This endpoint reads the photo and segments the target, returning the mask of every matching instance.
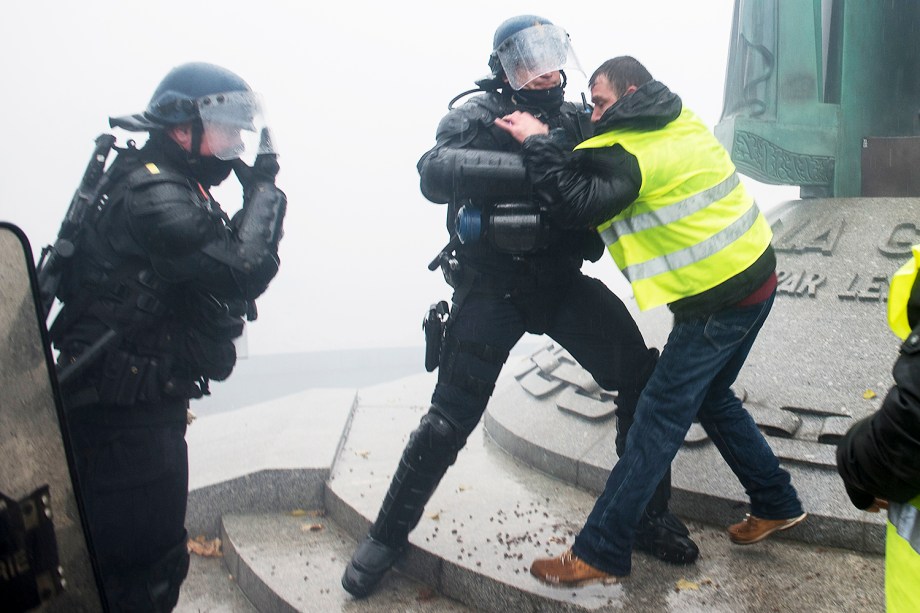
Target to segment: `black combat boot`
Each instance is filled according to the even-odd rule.
[[[456,459],[458,450],[462,446],[451,425],[441,416],[430,413],[424,416],[418,429],[412,434],[395,473],[376,520],[365,540],[359,545],[347,566],[342,578],[343,588],[357,598],[363,598],[372,593],[383,576],[395,563],[407,546],[408,535],[419,522],[425,506],[448,468]]]
[[[395,563],[407,546],[409,532],[417,525],[425,506],[444,473],[433,475],[417,471],[407,464],[405,454],[393,478],[376,520],[367,537],[358,546],[344,572],[342,582],[344,589],[357,598],[363,598],[371,594],[385,574]]]
[[[639,550],[650,554],[663,561],[674,564],[691,564],[698,558],[699,552],[698,546],[689,538],[689,531],[681,520],[666,510],[662,512],[651,514],[646,509],[637,527],[634,547]]]
[[[393,566],[406,547],[392,547],[381,542],[368,535],[363,542],[359,544],[346,568],[342,578],[343,588],[356,598],[364,598],[372,593],[383,576]]]

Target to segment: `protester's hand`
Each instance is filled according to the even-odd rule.
[[[534,116],[528,113],[520,111],[516,111],[508,115],[495,119],[496,126],[507,132],[519,142],[523,143],[524,140],[530,136],[537,135],[545,135],[549,133],[549,127]]]
[[[873,502],[865,511],[872,513],[877,513],[881,510],[887,510],[889,506],[887,501],[879,498],[875,498]]]

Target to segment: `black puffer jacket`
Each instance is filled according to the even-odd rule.
[[[916,326],[901,347],[900,355],[893,368],[895,385],[890,389],[879,411],[855,424],[837,446],[837,466],[851,500],[856,507],[862,509],[868,508],[875,498],[904,503],[920,494],[920,326]]]

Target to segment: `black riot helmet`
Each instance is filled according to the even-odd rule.
[[[272,141],[265,125],[261,99],[239,75],[217,65],[201,62],[193,62],[174,67],[159,83],[143,113],[110,118],[109,125],[132,131],[151,131],[191,123],[208,142],[216,158],[231,159],[238,157],[248,150],[260,153],[276,153],[272,148]]]
[[[570,67],[582,71],[570,43],[568,35],[564,29],[553,24],[550,20],[534,15],[520,15],[508,19],[498,26],[493,37],[493,49],[489,59],[489,64],[494,80],[506,76],[512,89],[519,90],[532,80],[546,73]]]

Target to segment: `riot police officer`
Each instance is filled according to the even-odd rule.
[[[255,299],[264,292],[280,266],[277,253],[287,198],[274,184],[278,166],[257,94],[236,73],[204,62],[175,67],[159,84],[143,114],[110,118],[111,126],[150,133],[144,146],[120,149],[97,186],[92,208],[84,219],[75,252],[56,293],[63,305],[50,330],[58,351],[66,414],[83,502],[109,607],[114,611],[168,611],[174,607],[189,564],[184,523],[189,482],[185,437],[188,401],[208,393],[208,381],[226,379],[237,360],[233,340],[242,333],[245,318],[255,318]],[[235,170],[244,190],[243,208],[231,220],[209,192]],[[248,150],[259,153],[251,167],[239,159]]]
[[[578,67],[566,31],[540,16],[522,15],[506,20],[496,29],[489,65],[492,74],[476,83],[483,92],[450,111],[438,125],[435,147],[422,156],[418,164],[422,192],[431,202],[447,204],[447,229],[452,239],[431,267],[440,266],[453,290],[452,304],[439,351],[439,373],[430,408],[408,442],[377,517],[367,538],[358,546],[342,577],[343,587],[357,598],[367,596],[398,558],[434,490],[479,421],[509,352],[525,332],[549,335],[569,351],[603,388],[617,391],[617,451],[622,453],[638,396],[655,365],[658,350],[649,349],[625,305],[599,281],[580,273],[583,260],[597,261],[604,248],[596,232],[559,230],[548,224],[525,173],[518,142],[495,126],[495,120],[517,110],[526,110],[540,118],[569,149],[590,136],[589,112],[564,100],[565,67]],[[671,476],[667,473],[647,508],[636,546],[672,563],[694,562],[699,552],[681,521],[667,511]]]

